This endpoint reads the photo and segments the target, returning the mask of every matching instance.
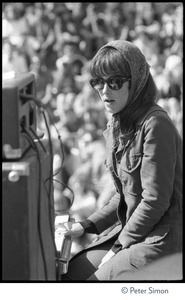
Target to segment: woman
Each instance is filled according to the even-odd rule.
[[[90,82],[92,86],[98,93],[106,109],[112,116],[104,133],[107,146],[107,152],[106,165],[112,176],[117,192],[103,208],[98,210],[87,219],[82,222],[70,223],[65,224],[66,230],[65,236],[81,235],[86,232],[99,234],[97,240],[88,247],[73,257],[69,265],[68,273],[61,278],[65,280],[82,280],[102,281],[119,279],[120,280],[127,280],[127,272],[141,268],[157,259],[170,254],[181,251],[181,234],[182,226],[181,222],[182,204],[182,159],[181,140],[175,127],[165,111],[156,104],[157,96],[156,87],[150,73],[149,66],[140,50],[133,44],[127,41],[117,40],[108,43],[99,50],[92,61],[91,68],[92,78]]]

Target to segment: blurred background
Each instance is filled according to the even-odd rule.
[[[99,48],[107,42],[117,39],[123,39],[135,43],[142,51],[151,67],[151,71],[159,91],[159,97],[158,104],[167,111],[182,137],[182,116],[183,96],[182,79],[183,57],[183,2],[144,2],[80,3],[76,2],[56,3],[2,3],[3,66],[3,73],[14,71],[18,73],[32,72],[35,76],[37,96],[46,106],[50,114],[51,121],[57,128],[61,136],[64,155],[64,162],[61,153],[60,145],[55,129],[52,124],[50,129],[54,148],[54,173],[57,173],[54,182],[54,192],[55,214],[59,215],[70,211],[70,215],[78,221],[86,218],[98,208],[104,205],[114,193],[114,187],[104,165],[105,155],[105,143],[102,133],[106,128],[106,124],[110,116],[105,112],[102,104],[94,90],[89,86],[89,67],[91,59]],[[72,256],[95,237],[90,234],[85,238],[78,238],[73,241]],[[42,131],[46,131],[42,117],[38,110],[37,115],[37,126]],[[69,211],[69,204],[72,198],[71,188],[74,193],[74,202]]]

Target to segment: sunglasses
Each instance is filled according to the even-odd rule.
[[[103,78],[98,78],[92,79],[89,81],[92,87],[97,90],[102,90],[104,88],[104,84],[107,83],[110,89],[114,90],[118,90],[121,89],[124,83],[131,80],[130,78],[126,78],[119,76],[114,76],[116,77],[111,77],[106,80],[102,79]]]

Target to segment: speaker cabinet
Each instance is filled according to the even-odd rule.
[[[49,200],[48,189],[50,174],[50,155],[48,149],[47,140],[44,144],[46,152],[42,149],[38,143],[37,147],[39,150],[39,161],[36,151],[31,149],[17,162],[3,162],[3,215],[3,249],[2,253],[3,257],[3,281],[35,281],[39,280],[43,281],[52,280],[56,280],[55,248],[54,243],[54,209],[53,196]]]
[[[30,132],[30,126],[35,132],[36,128],[36,106],[34,101],[24,101],[21,95],[30,95],[35,97],[36,93],[35,80],[35,76],[31,73],[27,73],[25,74],[18,74],[14,77],[9,79],[3,80],[2,115],[2,155],[3,161],[12,160],[18,160],[22,157],[29,147],[30,145],[24,134],[22,132],[22,125]]]

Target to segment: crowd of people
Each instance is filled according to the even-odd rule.
[[[35,76],[37,96],[46,106],[50,113],[51,123],[51,132],[54,148],[54,173],[61,167],[61,153],[55,129],[52,125],[54,122],[62,138],[64,153],[64,160],[62,172],[57,175],[57,181],[54,181],[54,197],[56,215],[68,211],[69,203],[72,196],[68,186],[73,190],[75,196],[73,205],[70,209],[71,216],[79,220],[89,216],[95,209],[105,204],[114,192],[114,187],[109,174],[105,170],[104,162],[105,156],[105,144],[103,135],[109,116],[105,111],[97,93],[92,89],[89,83],[90,76],[89,71],[89,65],[92,58],[99,48],[108,42],[118,39],[123,39],[135,43],[142,51],[151,67],[151,71],[159,91],[158,104],[164,108],[172,119],[182,138],[182,109],[183,101],[182,78],[183,48],[183,4],[179,2],[160,3],[155,2],[85,3],[3,3],[2,19],[3,29],[3,72],[14,71],[18,73],[32,72]],[[81,243],[73,243],[73,254],[89,241],[81,239]],[[37,120],[38,126],[41,130],[45,130],[43,120],[38,112]]]

